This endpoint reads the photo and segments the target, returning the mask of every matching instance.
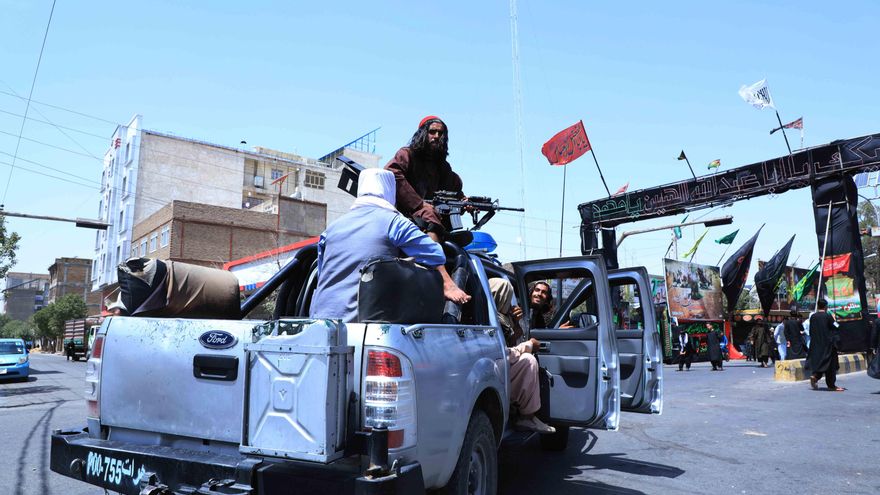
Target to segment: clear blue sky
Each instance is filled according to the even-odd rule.
[[[582,118],[612,192],[628,181],[633,190],[689,177],[686,165],[674,160],[683,148],[699,174],[717,157],[725,169],[785,154],[782,135],[767,135],[777,122],[771,110],[755,111],[737,96],[738,87],[766,78],[784,121],[804,117],[807,146],[880,131],[876,29],[880,6],[875,2],[671,2],[613,3],[519,0],[519,42],[522,80],[526,202],[520,200],[521,179],[515,132],[509,3],[505,1],[461,2],[194,2],[78,2],[58,0],[32,98],[118,123],[142,113],[145,127],[232,146],[240,141],[317,157],[380,125],[376,151],[386,159],[408,140],[423,115],[438,114],[450,125],[451,163],[464,180],[466,193],[498,197],[506,205],[527,207],[527,256],[557,256],[563,168],[548,166],[540,151],[541,144],[556,132]],[[99,136],[64,131],[30,120],[24,126],[23,140],[5,204],[8,211],[72,217],[96,217],[101,162],[85,155],[103,156],[114,124],[33,103],[28,116]],[[792,234],[797,234],[791,258],[803,266],[819,257],[808,190],[752,200],[712,214],[733,214],[735,225],[713,229],[694,260],[715,265],[723,249],[710,241],[740,227],[736,247],[766,221],[755,255],[767,260]],[[28,94],[52,1],[0,1],[0,91]],[[44,271],[57,256],[92,257],[95,233],[65,224],[10,218],[7,225],[23,236],[16,271]],[[586,156],[569,165],[565,213],[564,254],[579,254],[577,204],[605,195],[592,159]],[[656,274],[669,242],[668,232],[634,237],[623,243],[622,264],[643,264]],[[11,162],[21,121],[25,102],[0,93],[0,162]],[[518,216],[505,213],[489,224],[505,259],[519,258]],[[45,165],[82,178],[86,188],[20,169],[62,176]],[[678,217],[621,226],[621,231],[680,221]],[[685,252],[703,227],[686,230],[680,248]],[[5,187],[10,167],[0,164],[0,187]],[[797,133],[788,134],[794,146],[800,145]]]

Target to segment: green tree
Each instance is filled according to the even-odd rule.
[[[4,278],[9,269],[16,263],[16,253],[21,236],[14,232],[8,233],[6,227],[4,214],[0,213],[0,278]]]
[[[28,339],[33,335],[31,327],[28,323],[20,320],[11,320],[0,328],[0,336],[7,338],[19,338]]]
[[[37,311],[31,318],[37,336],[44,340],[52,337],[53,333],[51,323],[55,308],[54,302]]]
[[[62,337],[64,329],[65,322],[73,319],[84,318],[87,314],[88,309],[82,297],[74,294],[67,294],[53,302],[54,308],[50,318],[50,325],[56,337]]]
[[[863,251],[865,258],[865,276],[867,288],[869,292],[868,299],[871,300],[871,294],[880,292],[880,255],[880,238],[870,237],[871,227],[880,227],[877,222],[878,207],[871,204],[866,201],[861,201],[858,207],[858,216],[860,229],[866,230],[868,235],[861,238]]]

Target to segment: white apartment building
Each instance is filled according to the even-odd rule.
[[[116,283],[116,266],[129,257],[143,255],[138,246],[131,246],[133,227],[174,200],[243,209],[253,208],[261,211],[276,212],[278,195],[326,204],[326,224],[330,223],[347,211],[354,198],[337,188],[342,164],[334,158],[342,153],[368,168],[380,166],[380,157],[372,153],[372,147],[365,150],[363,144],[375,139],[375,131],[326,155],[323,161],[259,147],[247,150],[172,135],[143,128],[142,117],[136,114],[126,126],[117,126],[105,156],[98,218],[112,226],[96,233],[92,278],[93,290],[99,290]]]

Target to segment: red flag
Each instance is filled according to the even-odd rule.
[[[629,184],[629,182],[627,182],[627,183],[618,189],[612,196],[615,196],[620,195],[626,192],[628,188]]]
[[[591,146],[585,131],[582,120],[556,134],[542,146],[541,152],[548,160],[551,165],[564,165],[578,158],[591,149]]]

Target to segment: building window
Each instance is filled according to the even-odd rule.
[[[122,186],[122,193],[123,195],[127,195],[128,192],[127,187],[127,177],[123,177]]]
[[[278,169],[273,168],[271,171],[271,177],[273,181],[278,179],[283,176],[283,171]]]
[[[168,246],[169,242],[170,232],[170,225],[166,225],[162,227],[160,237],[160,247],[164,247]]]
[[[131,159],[131,141],[130,141],[126,143],[125,154],[125,159],[126,163],[130,161]]]
[[[149,252],[155,252],[157,248],[157,244],[158,234],[154,232],[150,235],[149,242]]]
[[[305,187],[313,188],[318,189],[324,189],[325,183],[325,177],[326,177],[324,173],[316,172],[310,170],[306,170],[304,183]]]
[[[117,264],[122,262],[121,255],[121,246],[117,246],[116,253],[116,262]]]
[[[139,255],[142,257],[146,257],[147,253],[147,239],[145,238],[141,240],[140,245],[140,251]]]
[[[119,219],[118,228],[119,232],[121,232],[125,230],[125,225],[124,220],[125,214],[124,216],[125,211],[123,208],[119,213]]]

